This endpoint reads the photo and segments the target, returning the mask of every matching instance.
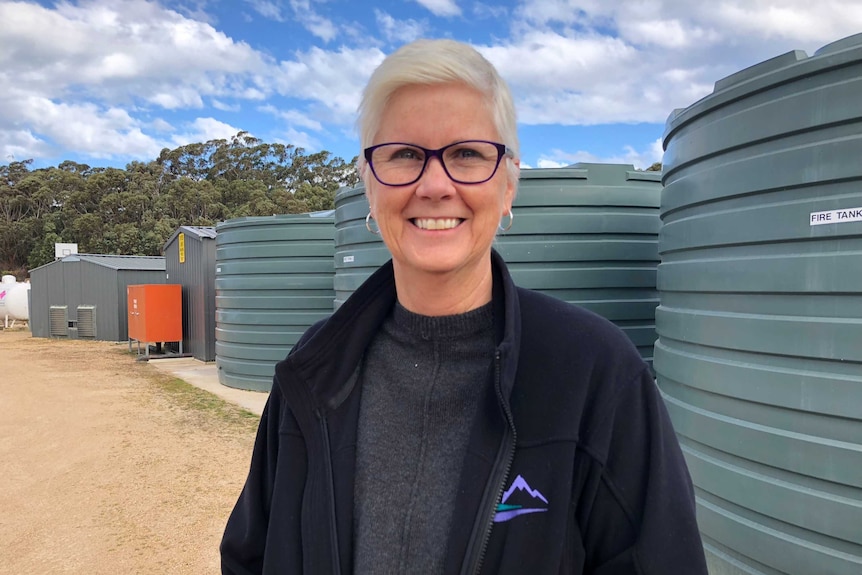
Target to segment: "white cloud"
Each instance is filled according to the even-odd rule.
[[[0,2],[0,85],[5,86],[0,98],[0,130],[14,155],[44,156],[49,146],[101,158],[152,158],[165,145],[143,131],[166,129],[135,118],[134,114],[146,115],[150,106],[172,110],[203,107],[203,96],[256,97],[264,92],[256,80],[272,62],[242,42],[236,42],[204,21],[191,19],[156,3],[142,0],[82,1],[75,4],[62,2],[52,9],[25,2]]]
[[[254,87],[246,87],[233,93],[236,98],[252,100],[265,100],[268,96],[267,92],[262,89]],[[268,82],[268,78],[261,77],[256,80],[262,86]]]
[[[481,2],[474,2],[472,6],[472,12],[475,17],[482,19],[503,19],[508,13],[507,7],[496,4],[488,4]]]
[[[419,4],[433,13],[434,15],[444,17],[457,16],[461,14],[461,10],[455,1],[456,0],[414,0]]]
[[[375,8],[374,12],[377,25],[387,42],[394,43],[407,43],[412,41],[425,35],[426,25],[413,19],[401,20],[397,20],[389,14]]]
[[[672,107],[668,101],[671,96],[677,96],[678,92],[663,90],[650,91],[657,83],[656,75],[646,66],[637,50],[618,39],[591,34],[578,37],[566,37],[550,31],[532,31],[513,43],[478,48],[498,69],[511,85],[517,101],[519,120],[527,124],[575,124],[584,125],[619,122],[662,122]]]
[[[644,158],[650,165],[656,162],[662,161],[664,152],[663,143],[662,138],[657,138],[650,146],[647,152],[644,153]]]
[[[273,87],[280,95],[310,100],[331,113],[330,121],[345,124],[353,121],[363,88],[372,71],[384,59],[384,55],[378,48],[359,49],[340,48],[337,52],[325,51],[315,46],[306,52],[298,53],[295,60],[281,62],[279,69],[272,75]]]
[[[281,7],[276,3],[265,0],[245,0],[256,12],[265,18],[279,22],[284,22],[285,19],[281,12]]]
[[[581,150],[571,152],[555,149],[548,153],[541,155],[537,162],[538,168],[558,168],[572,165],[580,162],[589,163],[618,164],[631,164],[637,169],[645,169],[662,159],[661,138],[650,144],[647,148],[639,151],[630,145],[624,146],[620,153],[608,155],[598,155],[589,151]]]
[[[217,119],[219,112],[265,112],[283,119],[293,141],[316,150],[313,135],[341,133],[348,140],[361,92],[371,72],[385,56],[379,47],[403,43],[420,37],[451,34],[430,16],[399,19],[380,9],[367,10],[354,22],[326,18],[333,5],[325,0],[248,0],[242,9],[280,23],[285,36],[266,46],[274,57],[220,31],[216,17],[205,14],[206,0],[182,1],[195,11],[164,0],[63,0],[56,3],[0,0],[0,153],[34,158],[58,147],[96,156],[149,158],[158,153],[169,133],[182,140],[232,136],[238,129]],[[862,4],[857,0],[721,0],[717,3],[694,3],[684,0],[519,0],[514,6],[482,0],[468,4],[454,0],[414,0],[437,17],[471,14],[471,24],[489,45],[477,46],[498,68],[513,88],[521,123],[576,125],[640,122],[663,123],[674,108],[685,108],[712,91],[714,81],[795,48],[812,53],[822,45],[862,30]],[[586,151],[550,152],[532,163],[539,165],[568,164],[579,159],[616,161],[645,167],[662,156],[658,148],[624,147],[607,159],[590,156]],[[241,22],[233,30],[263,44],[271,40]],[[179,133],[161,117],[163,110],[174,126],[182,126],[189,109],[200,119]],[[292,35],[302,38],[301,49],[285,57],[285,51],[297,45]],[[339,41],[337,50],[320,47]],[[507,21],[505,30],[493,27]]]
[[[237,112],[241,110],[241,106],[238,104],[228,104],[220,100],[216,99],[212,99],[211,102],[212,106],[218,110],[229,112]]]
[[[552,160],[544,159],[539,159],[537,164],[539,168],[547,169],[548,168],[561,168],[567,166],[572,162],[561,162]]]
[[[173,11],[142,0],[127,0],[102,4],[93,1],[76,4],[60,3],[55,10],[28,3],[0,3],[0,84],[12,82],[20,88],[50,98],[70,95],[94,97],[112,103],[121,103],[140,98],[171,106],[179,102],[197,101],[201,95],[217,95],[227,92],[232,82],[246,83],[248,73],[263,70],[267,64],[264,58],[244,43],[234,41],[208,24],[188,19]],[[177,97],[166,96],[177,91]]]
[[[283,110],[271,105],[266,105],[259,108],[262,111],[270,114],[286,121],[289,125],[301,127],[316,131],[323,131],[323,125],[318,121],[311,118],[305,114],[296,110]]]
[[[199,92],[195,89],[191,87],[181,87],[171,90],[167,89],[151,95],[147,98],[149,102],[156,104],[165,109],[171,110],[181,108],[199,108],[203,107],[203,101]]]
[[[723,0],[719,3],[693,3],[681,0],[622,0],[613,3],[596,0],[524,0],[519,4],[512,19],[510,39],[481,50],[498,68],[514,89],[522,122],[529,123],[595,124],[621,122],[663,122],[674,108],[686,107],[713,91],[714,82],[742,69],[796,48],[812,53],[823,44],[862,30],[862,4],[854,0],[827,0],[820,3],[786,0],[779,4],[768,0]]]
[[[309,0],[291,0],[290,3],[294,13],[300,23],[311,33],[326,42],[332,41],[338,35],[338,29],[330,20],[316,13],[311,6]]]
[[[862,26],[862,8],[850,8],[845,0],[832,3],[837,7],[848,8],[852,24],[843,23],[840,31],[835,12],[792,0],[791,10],[777,9],[762,0],[726,0],[720,5],[693,4],[679,0],[623,0],[611,3],[594,0],[526,0],[518,6],[512,26],[512,36],[508,41],[478,48],[494,63],[513,88],[517,100],[519,119],[526,124],[553,124],[586,125],[625,122],[663,122],[674,108],[686,107],[711,92],[715,81],[743,68],[786,51],[776,39],[784,33],[796,38],[833,39]],[[796,34],[798,22],[809,21],[818,33]],[[757,31],[758,27],[766,31],[767,41]],[[754,45],[763,57],[755,55]]]
[[[576,25],[593,25],[605,21],[614,11],[608,2],[584,0],[526,0],[519,3],[514,20],[516,27],[520,21],[530,26],[544,26],[555,23],[571,26]]]
[[[142,132],[143,125],[125,110],[115,107],[105,107],[92,103],[61,103],[9,87],[0,97],[0,131],[6,135],[7,141],[15,142],[21,153],[29,153],[29,157],[43,155],[50,142],[59,147],[101,158],[121,156],[146,157],[159,152],[160,146],[156,141]]]
[[[626,20],[620,23],[621,36],[636,45],[650,45],[670,49],[683,49],[698,44],[712,44],[719,40],[719,34],[713,30],[707,30],[677,19],[659,20],[646,18],[637,20]]]
[[[39,138],[33,135],[30,130],[7,130],[0,128],[0,161],[0,165],[16,161],[22,161],[36,157],[52,155],[53,151],[51,145]]]
[[[218,18],[210,14],[206,11],[209,0],[183,0],[183,3],[174,3],[173,9],[188,19],[206,23],[215,26],[218,24]],[[114,1],[124,1],[122,0],[111,0]]]
[[[635,48],[618,39],[596,34],[568,37],[553,32],[535,30],[523,35],[513,42],[478,48],[497,68],[508,81],[541,89],[548,87],[567,90],[585,90],[599,83],[615,83],[620,78],[626,75],[628,70],[638,64],[639,53]]]
[[[149,123],[149,128],[157,132],[170,133],[174,131],[174,126],[162,118],[158,118]]]
[[[298,131],[292,128],[288,128],[279,139],[280,143],[292,145],[297,148],[302,148],[305,150],[317,150],[321,149],[321,143],[305,132]]]
[[[806,0],[782,0],[779,4],[773,0],[722,0],[713,3],[693,2],[686,0],[620,0],[613,2],[594,0],[524,0],[519,3],[514,22],[544,29],[557,25],[570,30],[604,29],[611,35],[619,37],[626,41],[652,43],[661,46],[672,46],[704,44],[720,45],[729,41],[747,44],[762,44],[764,39],[788,39],[805,42],[822,43],[858,32],[862,23],[862,4],[855,0],[823,0],[817,3]]]
[[[205,142],[210,140],[221,139],[228,140],[242,130],[220,121],[213,118],[197,118],[188,125],[185,132],[172,135],[171,140],[175,146],[182,146],[190,143]]]
[[[733,37],[743,37],[755,32],[759,38],[789,38],[799,41],[823,42],[842,37],[859,31],[862,26],[862,4],[855,0],[834,0],[814,3],[807,0],[784,0],[779,4],[773,1],[759,0],[726,0],[712,10],[709,16],[717,27],[728,32]],[[706,14],[699,14],[705,19]]]

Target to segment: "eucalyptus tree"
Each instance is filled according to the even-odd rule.
[[[354,186],[358,181],[355,158],[348,162],[325,151],[307,153],[303,148],[280,142],[265,142],[247,132],[240,132],[228,139],[217,139],[162,150],[158,157],[148,162],[130,162],[124,169],[113,167],[94,167],[68,160],[54,167],[31,170],[32,160],[16,161],[0,167],[0,271],[36,267],[53,260],[55,242],[76,242],[81,252],[138,255],[159,255],[169,238],[180,225],[212,225],[230,218],[316,211],[333,209],[336,191],[343,186]]]

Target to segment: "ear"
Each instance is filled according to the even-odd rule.
[[[506,189],[504,199],[504,206],[503,216],[507,215],[511,209],[516,195],[519,176],[520,174],[520,159],[506,159],[514,164],[514,170],[509,170],[507,165],[506,174],[507,174],[506,185]]]
[[[370,210],[373,216],[375,212],[374,202],[375,192],[372,188],[373,186],[373,178],[367,178],[369,170],[367,163],[363,163],[360,173],[360,177],[365,189],[365,196],[369,204]]]
[[[366,186],[365,196],[368,202],[369,206],[369,210],[374,218],[375,216],[375,205],[374,196]]]

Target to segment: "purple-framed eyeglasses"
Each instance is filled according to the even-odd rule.
[[[415,144],[399,142],[388,142],[369,147],[364,150],[364,156],[377,180],[384,185],[393,186],[405,186],[415,183],[420,179],[432,157],[437,157],[447,175],[454,182],[464,184],[479,184],[490,180],[495,174],[501,161],[504,156],[513,157],[513,152],[504,144],[483,140],[467,140],[453,143],[438,149],[429,149]]]

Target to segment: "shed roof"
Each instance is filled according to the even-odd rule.
[[[167,248],[176,238],[181,233],[195,236],[202,239],[215,239],[217,235],[216,228],[213,226],[180,226],[165,243],[163,247],[163,250]]]
[[[63,258],[59,261],[66,262],[85,261],[109,268],[120,270],[166,271],[165,257],[161,256],[139,256],[117,255],[91,254],[73,254]]]

